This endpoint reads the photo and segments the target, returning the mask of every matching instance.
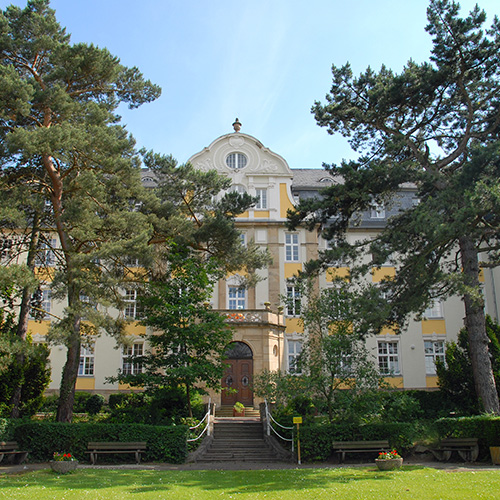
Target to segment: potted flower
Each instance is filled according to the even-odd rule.
[[[379,470],[389,470],[398,469],[402,466],[403,458],[399,455],[395,449],[391,450],[393,451],[387,452],[380,452],[378,457],[375,462]]]
[[[236,417],[244,417],[245,415],[245,406],[240,402],[236,402],[233,407],[233,416]]]
[[[66,453],[54,452],[52,461],[50,461],[50,466],[52,470],[58,473],[63,474],[72,471],[76,469],[78,465],[78,461],[73,457],[71,453]]]

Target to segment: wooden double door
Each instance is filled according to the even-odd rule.
[[[231,343],[226,354],[228,358],[225,362],[226,368],[222,381],[222,394],[221,401],[222,405],[233,405],[237,402],[240,402],[246,406],[253,406],[253,400],[252,382],[253,378],[253,359],[251,351],[247,345],[240,342]]]

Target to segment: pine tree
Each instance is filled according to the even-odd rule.
[[[14,171],[21,176],[29,169],[35,174],[33,182],[38,184],[43,197],[50,205],[50,230],[57,235],[60,247],[51,250],[56,258],[53,282],[53,297],[67,300],[64,317],[54,324],[53,332],[67,346],[68,354],[61,381],[58,421],[71,421],[82,334],[96,334],[102,326],[117,333],[121,326],[100,314],[81,297],[89,297],[91,302],[100,303],[113,300],[119,279],[118,266],[120,258],[144,252],[150,235],[145,214],[132,210],[131,200],[141,200],[140,164],[134,149],[134,142],[121,125],[115,111],[120,103],[125,102],[132,108],[153,100],[159,95],[159,88],[144,79],[137,68],[126,68],[105,49],[82,43],[71,45],[69,36],[57,22],[54,11],[50,9],[48,0],[31,0],[24,9],[12,6],[0,14],[0,159],[3,174]],[[85,332],[81,322],[84,315],[92,318],[93,326]]]
[[[325,262],[342,254],[352,257],[364,253],[374,256],[368,265],[378,267],[390,256],[398,256],[396,277],[382,286],[391,306],[384,324],[404,326],[412,312],[422,312],[433,298],[458,294],[463,297],[470,350],[476,390],[485,411],[498,413],[500,408],[492,372],[485,326],[484,301],[479,279],[480,267],[496,267],[500,262],[500,196],[498,179],[500,175],[500,22],[496,17],[488,30],[483,28],[487,15],[477,7],[465,18],[459,17],[459,4],[449,0],[431,0],[427,11],[428,19],[427,31],[433,38],[433,48],[429,62],[419,64],[410,60],[399,75],[384,66],[377,73],[370,68],[355,78],[349,65],[332,68],[333,84],[324,104],[316,102],[313,109],[317,122],[332,134],[338,132],[349,138],[352,147],[361,154],[358,160],[326,166],[331,175],[342,177],[343,183],[326,189],[321,200],[301,204],[289,220],[293,227],[303,221],[311,228],[322,223],[325,235],[337,248],[324,258]],[[418,204],[391,218],[386,227],[373,241],[358,242],[354,245],[347,241],[346,232],[358,213],[381,204],[393,203],[403,183],[415,185]],[[352,275],[365,271],[368,266],[352,266]],[[378,320],[373,323],[375,332],[382,326]]]

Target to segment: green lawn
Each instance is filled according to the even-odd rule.
[[[310,469],[244,471],[174,471],[81,469],[64,476],[59,476],[48,470],[44,470],[21,474],[0,476],[0,499],[72,500],[157,499],[219,499],[314,500],[339,498],[343,500],[356,500],[390,498],[399,500],[478,499],[491,500],[500,499],[500,470],[484,470],[456,472],[413,466],[408,466],[399,471],[380,472],[373,468]]]

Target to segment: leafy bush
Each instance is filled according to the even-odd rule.
[[[22,366],[15,360],[8,364],[5,370],[0,373],[0,413],[4,416],[9,416],[12,408],[10,403],[13,393],[13,389],[22,379],[21,396],[21,400],[19,406],[20,417],[32,416],[39,410],[43,403],[43,393],[50,382],[50,375],[51,371],[48,362],[49,351],[47,347],[43,345],[33,345],[29,344],[29,354],[25,356]]]
[[[56,412],[57,410],[58,402],[59,398],[58,395],[52,394],[53,395],[44,396],[41,407],[40,406],[40,411],[45,412]]]
[[[82,391],[76,391],[75,394],[74,400],[73,411],[76,413],[85,413],[86,411],[86,405],[88,400],[92,395],[91,393]]]
[[[315,461],[324,461],[329,459],[332,454],[332,443],[335,441],[361,441],[380,440],[387,439],[391,447],[397,448],[399,450],[405,450],[410,448],[418,436],[418,426],[413,423],[377,423],[361,425],[359,426],[354,423],[349,424],[343,421],[343,423],[321,424],[304,426],[300,428],[301,446],[301,454],[304,460]]]
[[[410,390],[406,392],[419,402],[422,413],[422,418],[427,419],[435,419],[449,416],[450,412],[457,411],[456,405],[452,404],[446,396],[441,390],[434,391],[418,390]]]
[[[101,410],[105,402],[105,398],[100,394],[94,394],[88,398],[85,405],[86,412],[90,415],[97,415]]]
[[[180,387],[163,387],[149,392],[118,394],[111,395],[109,399],[109,406],[111,411],[111,415],[109,421],[115,423],[142,423],[152,425],[170,425],[182,423],[188,415],[188,411],[186,401],[185,389]],[[201,419],[204,414],[204,405],[201,396],[195,392],[191,398],[191,406],[194,419]]]
[[[456,418],[441,418],[435,422],[436,427],[441,438],[446,437],[474,437],[478,438],[480,447],[486,448],[490,446],[500,446],[500,416],[486,415],[473,416]]]
[[[170,427],[135,424],[76,424],[45,422],[31,422],[20,425],[15,429],[14,436],[22,449],[30,450],[30,459],[36,461],[45,461],[50,460],[54,451],[68,450],[80,461],[84,461],[88,455],[86,452],[89,441],[124,441],[147,441],[146,461],[159,461],[171,463],[181,463],[185,461],[187,453],[186,436],[189,429],[185,426],[174,426]],[[112,460],[123,460],[122,455],[111,456]]]

